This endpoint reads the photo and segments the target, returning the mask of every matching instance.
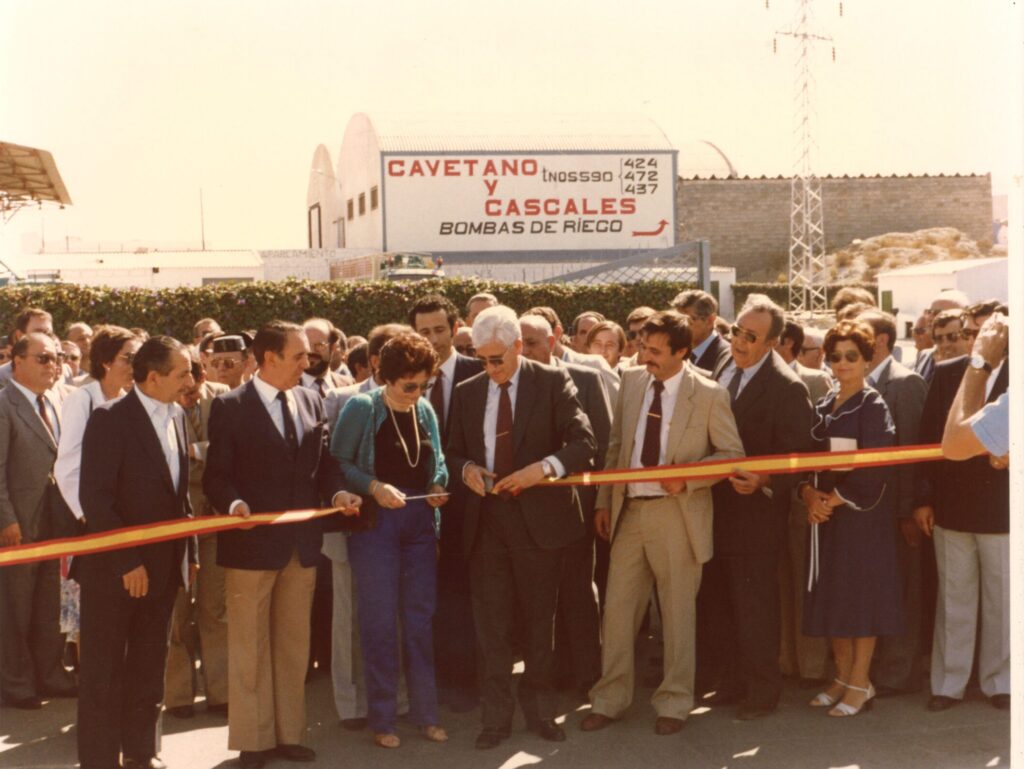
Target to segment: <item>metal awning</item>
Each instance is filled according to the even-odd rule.
[[[43,150],[0,141],[0,208],[6,221],[23,206],[43,202],[52,202],[67,206],[72,202],[59,173],[51,153]]]

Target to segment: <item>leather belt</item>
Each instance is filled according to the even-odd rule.
[[[627,501],[648,501],[664,499],[668,495],[651,495],[649,496],[633,496],[627,497]]]

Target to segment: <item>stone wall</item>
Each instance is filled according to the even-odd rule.
[[[827,251],[848,245],[852,240],[892,232],[909,231],[938,226],[956,227],[974,240],[990,242],[992,235],[992,208],[991,177],[987,174],[963,176],[823,177],[822,182],[823,212]],[[677,185],[678,240],[710,239],[712,263],[737,268],[738,279],[772,278],[788,264],[790,202],[790,182],[789,178],[680,179]]]

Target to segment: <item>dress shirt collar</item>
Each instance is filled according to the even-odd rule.
[[[318,379],[305,372],[301,376],[301,385],[311,389],[315,389]],[[324,382],[325,386],[329,388],[330,386],[326,378],[326,372],[324,376],[319,379]]]
[[[691,350],[692,357],[694,360],[698,360],[719,335],[716,330],[712,330],[708,337],[699,345]]]
[[[29,402],[31,406],[34,410],[38,408],[37,401],[37,394],[22,385],[12,377],[9,381],[17,387],[17,388]],[[46,397],[48,393],[43,393],[44,397]]]
[[[769,349],[767,353],[756,363],[742,370],[742,381],[744,384],[752,379],[769,358],[773,355],[773,351]],[[727,370],[734,371],[738,368],[733,358],[728,365]],[[735,374],[730,374],[730,379]]]
[[[683,373],[687,364],[685,360],[682,368],[675,374],[669,378],[663,381],[664,390],[663,395],[673,400],[676,398],[682,381]],[[648,388],[649,392],[653,390],[654,382],[657,381],[652,375]]]
[[[158,401],[145,394],[137,385],[135,390],[140,401],[151,419],[158,413],[163,419],[173,415],[173,403],[169,404]]]
[[[454,348],[453,347],[447,359],[440,363],[439,369],[449,382],[454,381],[454,375],[457,358]]]
[[[258,373],[252,380],[255,388],[261,399],[268,408],[274,403],[278,396],[278,393],[283,391],[266,382]],[[290,391],[285,390],[286,396],[290,402],[293,397]]]
[[[886,369],[890,366],[893,356],[890,354],[877,366],[867,375],[868,382],[874,387],[877,383]]]

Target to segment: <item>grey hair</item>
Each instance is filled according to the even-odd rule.
[[[771,325],[766,339],[775,339],[779,338],[784,327],[785,320],[782,308],[764,294],[752,293],[747,298],[738,316],[750,312],[761,312],[768,313],[771,317]]]
[[[502,305],[487,308],[478,314],[474,321],[472,328],[472,336],[474,347],[478,349],[494,341],[498,341],[506,347],[511,347],[522,335],[518,317],[512,308]]]
[[[524,315],[519,317],[519,322],[521,326],[526,326],[536,331],[540,331],[547,336],[553,336],[554,332],[549,322],[544,318],[538,315]]]

